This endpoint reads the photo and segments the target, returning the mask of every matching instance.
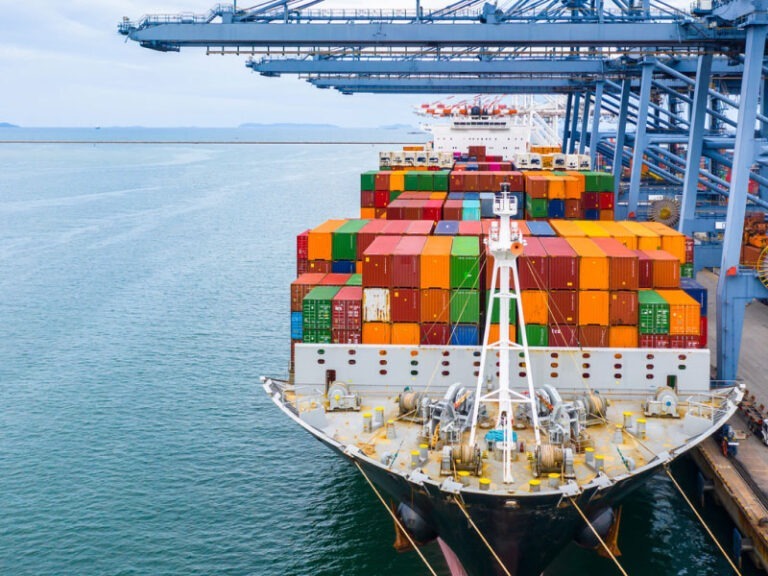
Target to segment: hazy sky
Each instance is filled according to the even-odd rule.
[[[136,20],[145,13],[206,13],[217,1],[210,0],[19,0],[4,3],[0,27],[0,76],[3,86],[0,92],[0,121],[27,126],[233,126],[246,122],[298,122],[331,123],[346,126],[372,126],[395,123],[417,124],[418,118],[411,113],[411,105],[437,99],[433,96],[343,95],[334,90],[318,90],[304,81],[292,77],[264,78],[245,67],[246,58],[234,56],[205,56],[205,49],[187,48],[178,53],[161,53],[142,48],[118,35],[116,26],[124,15]],[[391,7],[415,7],[415,1],[349,1],[325,3],[329,6]],[[446,2],[421,2],[425,7],[446,6]],[[256,1],[241,0],[240,5],[253,5]]]

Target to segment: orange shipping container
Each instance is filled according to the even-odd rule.
[[[611,326],[609,329],[609,347],[632,348],[636,348],[638,345],[638,331],[636,326]]]
[[[657,292],[669,305],[670,310],[669,319],[670,324],[669,329],[669,335],[699,335],[701,326],[700,321],[700,304],[692,297],[682,290],[657,290]]]
[[[552,228],[556,231],[559,236],[566,238],[571,238],[586,237],[586,233],[579,227],[575,221],[561,220],[550,220],[549,222]]]
[[[427,239],[420,256],[420,288],[433,288],[450,289],[450,257],[453,238],[449,236],[430,236]]]
[[[528,324],[539,324],[546,325],[549,319],[548,304],[548,293],[543,290],[522,290],[521,297],[525,323]],[[607,300],[606,302],[606,313],[607,311]]]
[[[548,189],[548,199],[566,199],[566,185],[564,177],[553,176],[549,176]]]
[[[637,244],[637,236],[618,222],[600,221],[595,223],[608,232],[610,236],[625,245],[628,249],[633,250],[638,249]]]
[[[377,322],[363,322],[362,337],[363,344],[391,344],[391,329],[390,324]]]
[[[393,323],[391,329],[391,344],[410,345],[419,345],[420,341],[420,328],[418,323]]]
[[[564,176],[565,192],[565,199],[581,199],[584,189],[584,181],[583,177],[580,179],[570,175],[565,177]]]
[[[655,222],[645,222],[642,224],[651,231],[660,235],[661,239],[661,248],[665,251],[673,255],[678,258],[681,264],[686,263],[686,237],[681,233],[661,223]]]
[[[420,322],[425,324],[430,323],[437,323],[446,324],[450,322],[450,290],[434,288],[420,290],[420,306],[419,310],[420,316]]]
[[[376,208],[365,207],[360,209],[360,218],[363,219],[375,219],[375,216]]]
[[[641,222],[622,221],[619,224],[631,232],[637,239],[637,249],[644,250],[659,250],[662,248],[661,241],[661,236],[645,227]]]
[[[405,171],[391,171],[389,181],[389,191],[404,191],[405,189],[404,181],[405,181]]]
[[[348,220],[329,220],[314,229],[310,230],[308,238],[308,260],[321,260],[332,261],[332,233],[346,223]]]
[[[579,290],[579,296],[578,311],[579,325],[594,325],[609,326],[609,292],[602,290]]]
[[[609,290],[609,261],[605,253],[591,240],[587,238],[567,238],[568,242],[577,254],[579,258],[579,288],[582,290]]]
[[[647,250],[643,251],[651,261],[651,280],[652,288],[679,288],[680,284],[680,264],[678,259],[674,256],[662,250]]]
[[[500,324],[491,324],[489,328],[489,333],[488,342],[491,343],[498,342],[500,335]],[[509,330],[509,336],[511,342],[516,342],[516,325],[510,325]]]

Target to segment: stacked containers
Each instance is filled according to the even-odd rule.
[[[520,300],[523,311],[523,319],[526,325],[526,335],[530,346],[548,346],[548,323],[549,295],[547,291],[550,281],[550,260],[540,238],[529,237],[522,255],[518,257],[518,274],[521,293]],[[517,329],[517,342],[522,342],[523,332]]]
[[[308,254],[309,230],[307,230],[297,235],[296,240],[296,251],[297,277],[308,271]]]
[[[403,344],[414,345],[419,344],[420,338],[420,286],[421,254],[427,240],[426,236],[404,236],[393,250],[393,272],[391,276],[391,300],[392,344]]]
[[[594,243],[605,252],[609,260],[609,346],[614,347],[637,347],[638,343],[637,325],[638,321],[638,306],[637,291],[639,287],[639,264],[637,255],[614,238],[593,238]]]
[[[548,258],[550,270],[549,275],[549,341],[551,345],[568,346],[574,346],[578,345],[579,268],[579,260],[576,252],[564,238],[554,237],[539,238]]]
[[[455,236],[451,244],[450,269],[451,298],[450,303],[451,329],[451,343],[458,345],[477,345],[479,336],[480,308],[480,259],[479,238],[471,236]]]
[[[695,299],[682,290],[658,290],[657,293],[669,304],[669,335],[671,348],[698,348],[700,341],[700,303]]]
[[[578,311],[579,341],[582,346],[591,347],[604,347],[608,345],[608,328],[610,324],[609,307],[610,298],[609,291],[609,262],[605,252],[598,247],[591,239],[576,237],[566,239],[579,258],[579,294]]]
[[[420,278],[420,344],[447,345],[450,341],[450,310],[451,278],[450,269],[453,238],[449,236],[432,236],[427,238],[421,253],[420,260],[421,273]]]
[[[362,304],[363,292],[361,286],[343,286],[332,299],[332,342],[340,344],[362,344]]]
[[[638,295],[639,320],[638,329],[640,347],[668,348],[670,344],[669,339],[669,305],[665,299],[653,290],[639,290]]]
[[[323,272],[327,273],[331,272],[332,262],[333,258],[332,251],[332,239],[333,233],[347,222],[347,220],[329,220],[319,226],[309,231],[308,238],[308,247],[307,251],[309,272]]]
[[[401,236],[379,236],[368,246],[363,255],[362,267],[363,285],[363,316],[362,339],[364,344],[391,344],[391,328],[390,293],[389,289],[392,283],[393,267],[393,252],[401,240]]]
[[[362,229],[370,222],[367,220],[350,220],[332,232],[332,272],[337,272],[342,273],[347,272],[351,273],[355,271],[355,265],[358,253],[357,246],[358,233]]]
[[[524,173],[525,182],[526,214],[528,218],[534,220],[548,217],[548,189],[549,181],[547,177],[543,174],[531,172]]]
[[[332,343],[332,301],[341,288],[334,286],[316,286],[303,298],[303,341],[309,343]]]
[[[700,319],[699,342],[699,348],[706,348],[708,345],[708,296],[707,289],[695,280],[690,278],[681,278],[681,289],[698,302],[700,306]]]

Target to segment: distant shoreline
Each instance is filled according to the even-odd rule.
[[[181,144],[188,145],[311,145],[396,145],[403,144],[403,140],[393,141],[343,141],[339,140],[327,141],[296,140],[292,141],[234,141],[220,140],[216,141],[196,140],[99,140],[6,140],[0,139],[0,145],[5,144],[102,144],[111,145],[130,144],[153,145]]]

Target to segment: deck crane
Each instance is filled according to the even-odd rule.
[[[740,245],[746,204],[768,207],[768,156],[762,155],[768,133],[768,97],[757,103],[766,74],[763,63],[768,20],[761,0],[719,0],[685,13],[660,0],[625,3],[620,0],[523,0],[491,3],[478,0],[460,0],[439,9],[424,10],[416,0],[416,10],[330,10],[322,0],[267,0],[248,8],[220,4],[205,14],[145,16],[137,21],[125,19],[118,26],[120,33],[146,48],[171,52],[186,47],[203,47],[210,53],[246,54],[252,58],[248,66],[264,75],[303,74],[317,87],[334,87],[345,93],[364,91],[391,93],[399,92],[460,93],[462,85],[473,93],[562,93],[568,95],[563,150],[599,151],[612,159],[615,173],[632,160],[626,210],[636,214],[640,203],[640,177],[643,164],[672,184],[682,186],[680,229],[688,234],[713,230],[715,219],[703,217],[696,207],[698,186],[728,197],[722,256],[699,259],[722,270],[718,286],[718,378],[728,381],[736,378],[745,301],[767,295],[755,272],[739,268]],[[606,111],[617,114],[618,122],[613,145],[599,136],[599,117]],[[730,168],[731,182],[700,166],[703,157]],[[757,194],[747,194],[750,180],[760,185]],[[741,94],[737,100],[721,90],[721,85]]]

